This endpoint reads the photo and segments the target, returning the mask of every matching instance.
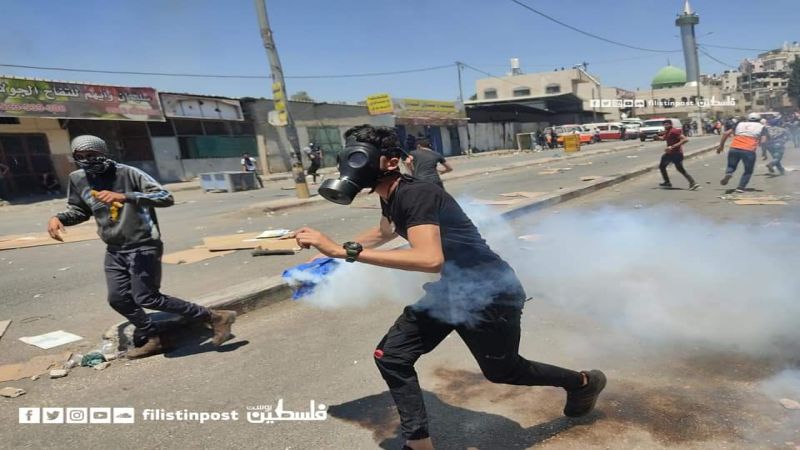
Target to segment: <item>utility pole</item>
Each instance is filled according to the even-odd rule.
[[[269,59],[273,84],[273,99],[276,111],[278,111],[281,121],[285,123],[284,127],[287,138],[292,148],[292,171],[295,183],[297,197],[303,199],[310,197],[309,189],[306,180],[302,162],[300,146],[296,128],[289,110],[288,99],[284,82],[282,68],[269,24],[267,15],[266,0],[254,0],[257,12],[263,43]]]
[[[457,71],[458,75],[459,93],[459,99],[464,109],[465,115],[466,117],[466,106],[464,102],[463,90],[462,83],[462,77],[463,65],[460,61],[456,61]],[[467,124],[466,128],[467,136],[467,155],[469,158],[472,154],[471,139],[469,128],[469,122],[467,118]]]

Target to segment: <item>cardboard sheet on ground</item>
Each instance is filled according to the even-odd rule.
[[[163,256],[162,263],[169,264],[189,264],[206,260],[213,258],[230,254],[235,252],[235,250],[210,252],[209,249],[204,246],[199,246],[194,248],[186,250],[170,253]]]
[[[297,252],[301,250],[297,243],[295,239],[262,239],[257,242],[255,250],[270,251],[292,251]]]
[[[787,205],[787,202],[780,200],[769,200],[747,199],[740,199],[733,202],[738,205]]]
[[[502,197],[508,197],[513,198],[517,197],[532,198],[536,198],[547,194],[543,192],[510,192],[508,193],[504,193],[498,194]]]
[[[51,245],[61,244],[61,242],[52,239],[46,231],[39,233],[34,233],[19,235],[9,235],[0,237],[0,251],[5,250]],[[97,230],[96,225],[87,225],[67,228],[66,232],[61,234],[65,243],[79,242],[89,240],[98,239]]]
[[[254,249],[258,244],[257,236],[261,233],[242,233],[240,234],[204,237],[203,239],[204,245],[208,250],[214,252],[216,251]]]
[[[82,337],[62,330],[58,330],[40,335],[27,337],[20,337],[19,340],[25,343],[36,346],[43,349],[48,349],[63,345],[83,339]]]
[[[69,359],[72,354],[71,352],[65,352],[63,353],[38,356],[33,358],[26,362],[10,364],[0,366],[0,382],[14,381],[35,376],[44,374],[53,369],[61,368],[65,362]]]

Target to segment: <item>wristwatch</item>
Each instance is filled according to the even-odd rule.
[[[350,241],[352,242],[347,242],[343,244],[343,248],[344,248],[346,252],[346,256],[345,261],[350,263],[355,262],[358,257],[363,250],[363,246],[359,243]]]

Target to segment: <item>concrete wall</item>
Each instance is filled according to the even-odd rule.
[[[524,97],[515,97],[512,92],[517,88],[526,88],[530,89],[530,97],[537,97],[547,95],[546,86],[555,84],[560,86],[560,93],[575,93],[574,88],[581,76],[577,69],[569,69],[562,71],[542,72],[512,76],[480,79],[476,80],[476,92],[479,100],[492,100],[485,97],[485,93],[486,89],[495,89],[497,93],[497,100],[517,98],[526,98]],[[591,83],[581,83],[584,84],[591,85]]]
[[[363,124],[370,124],[376,126],[394,126],[394,117],[390,115],[370,116],[365,106],[304,102],[289,102],[289,108],[297,128],[301,147],[307,145],[309,141],[307,128],[327,126],[339,128],[341,136],[350,127]],[[242,105],[254,122],[259,150],[260,162],[266,161],[264,171],[270,173],[285,172],[291,170],[291,147],[283,127],[274,127],[268,123],[268,113],[274,109],[274,101],[267,99],[242,99]]]
[[[472,145],[476,152],[488,151],[502,149],[511,149],[516,148],[516,141],[515,137],[516,133],[520,132],[521,127],[519,123],[511,122],[492,122],[490,123],[470,123],[469,127],[472,138]]]
[[[235,158],[217,158],[195,159],[182,159],[184,175],[186,179],[191,179],[199,176],[200,173],[228,171],[241,171],[242,169],[240,156]],[[262,163],[259,159],[258,163],[261,167]]]
[[[0,133],[41,133],[46,135],[51,155],[53,166],[60,183],[64,187],[68,185],[68,177],[69,173],[77,169],[71,159],[70,141],[68,131],[59,127],[59,123],[57,119],[38,118],[20,118],[20,124],[16,125],[10,125],[0,124]]]

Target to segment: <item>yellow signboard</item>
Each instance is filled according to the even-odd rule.
[[[376,115],[394,113],[393,103],[390,95],[385,93],[372,95],[367,97],[367,106],[370,115]]]
[[[407,99],[401,99],[403,105],[403,109],[407,111],[414,111],[431,112],[455,114],[458,112],[455,102],[441,101],[430,100],[412,99],[405,98]]]

